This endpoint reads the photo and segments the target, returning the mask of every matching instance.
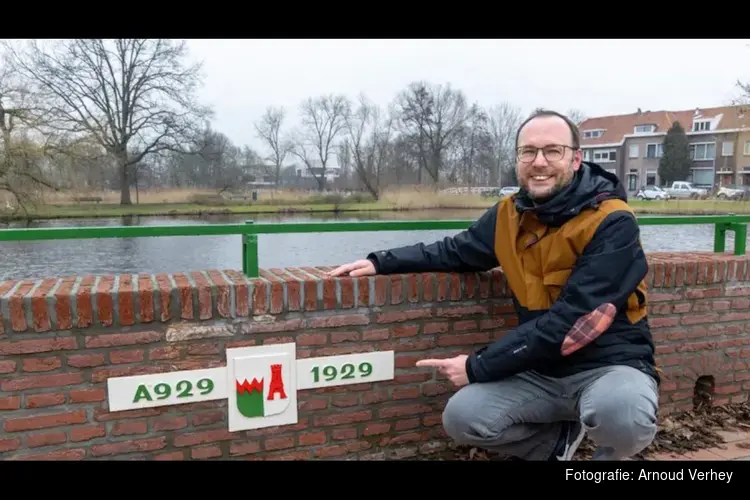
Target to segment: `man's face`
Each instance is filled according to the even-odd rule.
[[[576,171],[580,168],[582,157],[580,149],[573,149],[571,132],[564,120],[555,116],[535,118],[525,125],[519,136],[517,154],[517,174],[520,186],[529,193],[530,197],[536,202],[540,203],[552,197],[566,186],[572,179]]]

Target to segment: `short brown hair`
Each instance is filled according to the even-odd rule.
[[[548,116],[555,116],[564,120],[570,129],[572,136],[572,147],[576,150],[580,148],[580,132],[578,126],[568,117],[558,112],[541,108],[538,108],[520,125],[517,131],[515,144],[518,148],[518,140],[523,127],[532,120],[536,118]]]

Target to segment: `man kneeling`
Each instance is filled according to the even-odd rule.
[[[655,367],[653,342],[647,319],[646,288],[647,261],[640,242],[639,226],[619,180],[596,164],[582,161],[579,130],[567,117],[551,111],[538,111],[523,123],[516,134],[517,174],[521,190],[492,207],[464,232],[429,245],[423,243],[369,254],[367,258],[336,268],[331,276],[429,272],[477,272],[502,267],[521,323],[501,339],[469,355],[419,361],[418,366],[435,366],[459,388],[449,401],[442,417],[447,433],[458,442],[528,460],[571,460],[586,432],[597,445],[595,459],[622,459],[638,453],[650,444],[656,433],[659,377]]]

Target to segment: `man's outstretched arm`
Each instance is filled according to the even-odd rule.
[[[559,297],[548,311],[536,319],[520,325],[496,342],[468,357],[465,365],[469,382],[483,382],[497,380],[543,365],[547,361],[557,360],[584,348],[609,329],[617,311],[621,309],[647,273],[647,259],[640,243],[638,223],[634,216],[625,212],[619,212],[610,215],[600,226],[578,261]]]
[[[496,204],[486,212],[467,229],[452,237],[448,237],[430,244],[421,243],[370,253],[365,259],[341,266],[330,273],[331,277],[349,274],[353,276],[415,272],[452,272],[485,271],[499,266],[494,250],[495,231],[498,205]]]

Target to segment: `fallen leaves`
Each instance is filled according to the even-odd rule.
[[[723,432],[750,432],[750,402],[709,406],[700,404],[697,409],[668,415],[660,418],[656,438],[643,452],[633,457],[634,460],[644,460],[656,454],[665,452],[681,454],[725,445],[726,441],[722,435]],[[505,458],[478,448],[466,447],[454,447],[438,454],[422,455],[411,460],[452,460],[469,461],[508,460]],[[594,453],[594,444],[587,436],[580,446],[574,460],[589,460]],[[737,444],[740,448],[750,449],[750,445]]]

